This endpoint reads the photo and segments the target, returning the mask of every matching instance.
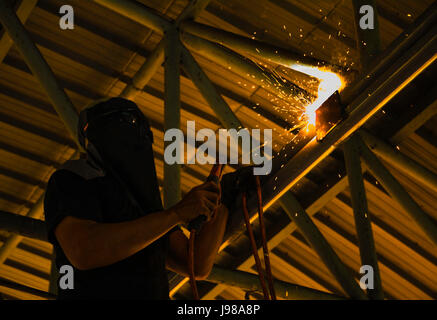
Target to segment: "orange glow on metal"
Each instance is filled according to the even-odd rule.
[[[171,298],[185,283],[189,281],[189,278],[187,277],[185,277],[182,281],[177,284],[169,293],[169,297]]]
[[[292,69],[311,76],[316,78],[320,80],[317,97],[315,101],[305,107],[305,112],[301,120],[307,121],[307,131],[311,130],[315,126],[316,120],[316,110],[336,91],[341,91],[344,87],[346,83],[344,79],[338,74],[325,67],[317,67],[295,64],[294,64],[289,67]]]
[[[317,165],[335,149],[335,145],[339,144],[350,136],[354,132],[360,127],[371,117],[377,112],[397,94],[419,75],[419,74],[434,62],[437,58],[437,54],[434,55],[396,88],[385,98],[369,113],[364,117],[344,134],[342,136],[334,145],[329,146],[325,152],[324,152],[303,171],[272,199],[267,203],[265,204],[263,209],[267,210],[284,194],[296,183],[302,178]],[[313,138],[301,152],[306,150],[308,146],[315,145],[322,145],[319,143],[315,144],[316,137]]]
[[[267,210],[284,194],[295,184],[316,166],[336,148],[336,146],[346,139],[355,131],[360,127],[371,117],[377,112],[397,94],[413,80],[424,70],[437,59],[437,54],[436,54],[419,68],[395,89],[384,99],[368,114],[345,133],[341,137],[334,145],[330,145],[324,152],[303,171],[272,199],[263,206],[263,210]],[[317,142],[315,136],[299,153],[306,150],[312,146],[320,146],[322,143]],[[182,282],[175,287],[170,293],[170,297],[184,284],[189,280],[186,277]],[[226,241],[219,247],[219,252],[229,245],[230,241]],[[257,219],[257,215],[253,215],[250,220],[251,223]],[[346,85],[342,79],[342,86]],[[343,86],[338,89],[341,90]],[[315,107],[314,114],[316,109]]]
[[[358,128],[362,125],[371,117],[377,112],[397,94],[413,80],[424,70],[430,65],[437,59],[437,54],[433,54],[435,55],[430,59],[418,69],[395,89],[373,109],[373,111],[368,114],[359,122],[348,131],[341,140],[342,141],[346,139],[352,133]]]
[[[383,107],[387,103],[398,93],[413,80],[424,70],[430,65],[437,59],[437,54],[436,54],[430,59],[403,82],[395,89],[384,99],[368,114],[360,121],[347,131],[335,144],[328,147],[326,151],[325,151],[302,172],[294,179],[282,190],[272,199],[264,205],[263,210],[267,210],[284,194],[295,184],[317,165],[334,150],[336,146],[346,139],[355,131],[360,127],[371,117]],[[312,146],[320,146],[322,142],[320,143],[316,141],[316,137],[314,137],[298,154],[305,151]],[[220,247],[219,251],[223,250],[230,243],[226,240]],[[252,222],[257,219],[257,215],[252,215],[250,222]]]

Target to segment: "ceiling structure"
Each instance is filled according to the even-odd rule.
[[[91,101],[104,97],[120,95],[162,39],[162,35],[93,1],[15,0],[15,7],[31,38],[35,43],[78,112]],[[0,56],[3,60],[0,66],[0,210],[26,216],[42,196],[50,175],[76,153],[76,145],[37,80],[32,74],[15,45],[9,46],[1,28]],[[345,90],[351,87],[360,70],[360,57],[357,47],[352,5],[350,0],[314,1],[283,0],[233,1],[212,0],[194,21],[285,48],[341,67],[348,82]],[[363,165],[364,181],[384,294],[386,299],[437,299],[437,248],[400,205],[388,193],[374,177],[367,166]],[[345,162],[341,148],[337,148],[319,162],[290,188],[345,266],[358,280],[361,261]],[[435,174],[437,170],[436,91],[433,81],[436,67],[434,62],[399,92],[363,125],[367,130],[395,146],[398,150]],[[299,114],[290,111],[290,104],[277,95],[274,88],[264,88],[254,80],[191,49],[194,57],[242,124],[248,128],[273,129],[274,150],[286,165],[312,139],[303,132],[296,135],[289,132]],[[301,232],[286,214],[278,200],[270,205],[265,215],[273,275],[276,279],[340,296],[347,294]],[[48,293],[50,283],[52,246],[44,241],[18,236],[0,229],[0,278]],[[411,1],[379,0],[377,6],[382,50],[388,50],[404,30],[412,27],[419,16],[435,9],[437,5],[430,0]],[[154,147],[158,177],[162,187],[164,179],[164,68],[160,67],[144,88],[133,99],[151,121],[156,143]],[[181,127],[186,133],[186,120],[196,120],[196,129],[204,128],[219,129],[221,124],[214,112],[183,69],[181,75]],[[384,164],[411,196],[435,223],[437,219],[437,192],[422,181],[384,160]],[[255,272],[247,235],[243,232],[231,240],[218,255],[216,263],[220,267]],[[199,291],[205,299],[228,299],[261,298],[260,294],[239,287],[203,281],[199,283]],[[170,20],[175,20],[189,4],[189,0],[143,0],[138,1]],[[252,56],[253,61],[263,66],[282,79],[297,83],[309,92],[314,91],[314,84],[298,72]],[[181,174],[181,188],[182,194],[206,179],[210,165],[184,165]],[[3,285],[0,280],[0,292],[5,299],[41,299],[40,293]],[[171,294],[174,299],[192,298],[186,279],[170,273]],[[59,25],[59,7],[67,3],[75,9],[74,30],[60,30]],[[4,256],[5,244],[13,247]],[[365,90],[354,93],[357,97]]]

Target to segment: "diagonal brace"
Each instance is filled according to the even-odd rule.
[[[367,200],[364,185],[360,157],[357,142],[357,136],[354,135],[345,142],[343,147],[349,185],[350,189],[356,230],[357,230],[358,240],[362,265],[370,265],[373,269],[374,273],[374,288],[366,290],[370,299],[384,299],[379,269],[370,218],[368,211]]]
[[[279,200],[280,204],[291,220],[295,223],[306,239],[311,245],[348,295],[354,299],[367,299],[366,295],[360,288],[354,278],[324,237],[311,219],[295,197],[291,192],[286,192]]]
[[[437,227],[435,223],[427,214],[407,192],[403,187],[373,153],[368,148],[360,138],[359,141],[359,145],[360,153],[368,168],[371,173],[381,184],[394,200],[396,200],[424,232],[435,245],[437,245]]]

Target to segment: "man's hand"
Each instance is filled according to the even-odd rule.
[[[205,280],[211,271],[219,248],[222,243],[228,215],[228,210],[223,204],[217,207],[215,215],[208,222],[204,223],[201,230],[196,236],[194,256],[195,260],[194,265],[195,276],[196,280]],[[166,265],[168,269],[184,276],[189,277],[190,273],[188,269],[188,240],[181,230],[170,233],[170,246],[166,262]]]
[[[188,192],[182,200],[170,209],[176,213],[182,223],[188,223],[192,220],[201,215],[205,215],[207,217],[207,221],[209,221],[213,212],[218,205],[219,195],[219,189],[217,185],[213,182],[207,182],[195,187]]]

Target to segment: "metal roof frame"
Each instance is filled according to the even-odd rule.
[[[365,92],[373,92],[370,96],[354,91],[345,91],[346,99],[358,95],[348,105],[348,118],[336,127],[319,143],[314,138],[302,149],[282,168],[273,175],[262,182],[264,194],[264,211],[281,197],[281,204],[293,220],[293,212],[297,211],[307,222],[311,222],[306,212],[288,191],[299,180],[333,151],[338,146],[348,138],[389,101],[423,71],[433,63],[437,57],[435,53],[437,45],[436,27],[425,29],[418,26],[420,38],[410,37],[402,40],[387,54],[383,55],[380,63],[373,67],[367,74],[374,78],[372,85],[368,86],[369,81],[358,81],[354,89],[367,87]],[[179,51],[172,47],[182,48],[178,41],[164,42],[170,39],[177,39],[176,27],[185,19],[192,18],[208,5],[208,1],[193,1],[174,23],[159,16],[139,3],[129,1],[109,0],[96,0],[96,2],[132,19],[151,29],[166,34],[163,42],[159,44],[146,63],[137,74],[132,84],[123,93],[126,97],[130,97],[143,88],[164,59],[163,51],[167,57],[166,62],[165,94],[166,112],[174,107],[172,114],[177,116],[167,116],[165,127],[178,127],[180,105],[179,98],[179,74],[174,75],[170,73],[178,69]],[[70,133],[76,142],[76,134],[77,114],[74,107],[62,89],[57,83],[53,74],[14,12],[4,4],[0,4],[0,20],[20,50],[31,70],[43,86]],[[223,52],[233,67],[249,70],[249,77],[256,77],[249,61],[234,59],[238,55],[231,51],[225,52],[220,46],[192,35],[183,34],[183,40],[192,47],[194,43],[196,48],[210,56],[218,57]],[[364,293],[349,280],[344,280],[345,273],[340,271],[337,278],[350,297],[357,298],[365,298]],[[171,187],[166,175],[180,175],[180,166],[174,166],[164,172],[165,189],[176,195],[180,194],[180,184]],[[272,85],[278,93],[287,96],[299,96],[306,99],[296,85]],[[319,254],[325,253],[329,255],[330,246],[322,237],[311,242]],[[236,119],[232,112],[223,112],[226,108],[213,108],[222,123],[227,122],[226,118],[232,117],[227,126]],[[373,154],[361,145],[360,152],[372,170],[375,166],[369,160]],[[437,234],[436,229],[428,223],[419,223],[435,241]],[[310,237],[317,237],[318,231],[315,226],[305,231],[304,224],[298,224],[303,233]],[[0,256],[6,257],[8,252],[21,240],[17,237],[7,249],[5,245],[0,249]],[[341,261],[332,264],[332,254],[325,262],[335,274],[341,266]],[[207,90],[214,98],[210,101],[213,107],[221,99],[215,90]],[[253,196],[249,201],[250,214],[256,210]],[[179,200],[177,196],[168,201],[169,205]],[[38,205],[29,212],[37,212],[41,210]],[[317,249],[319,243],[324,242],[323,250]],[[354,170],[350,169],[351,173],[358,171],[356,160]],[[231,237],[223,244],[222,249],[230,241]],[[428,19],[435,22],[435,15]],[[407,197],[399,196],[400,202]],[[186,57],[190,54],[182,50]],[[366,234],[371,234],[371,230],[366,230]],[[388,64],[395,60],[395,65]]]

